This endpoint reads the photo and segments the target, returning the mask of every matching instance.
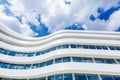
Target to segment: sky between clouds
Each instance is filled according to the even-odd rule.
[[[76,30],[90,30],[109,31],[120,31],[120,0],[0,0],[0,24],[3,25],[4,25],[17,32],[26,36],[37,37],[44,36],[59,30],[69,29]]]

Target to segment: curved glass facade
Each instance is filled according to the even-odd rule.
[[[0,48],[0,54],[3,54],[11,56],[15,56],[24,57],[28,57],[39,56],[43,54],[45,54],[52,51],[63,49],[73,49],[71,48],[78,49],[87,49],[100,50],[115,50],[120,51],[120,47],[111,46],[107,46],[93,45],[86,45],[72,44],[63,44],[65,45],[61,45],[53,47],[52,48],[37,52],[28,53],[16,52],[7,50]]]
[[[58,58],[44,62],[40,63],[32,64],[12,64],[8,63],[0,62],[0,66],[1,68],[14,69],[26,69],[24,70],[31,69],[40,68],[51,65],[60,63],[73,62],[77,62],[90,63],[94,63],[109,64],[120,64],[120,59],[112,59],[98,58],[84,57],[60,57],[62,58]]]

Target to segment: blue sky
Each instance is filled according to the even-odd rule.
[[[4,25],[13,30],[23,35],[31,37],[40,37],[45,36],[57,31],[62,30],[86,30],[105,31],[109,31],[120,32],[120,0],[77,0],[0,0],[0,24],[3,25]]]

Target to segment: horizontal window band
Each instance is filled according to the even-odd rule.
[[[61,58],[57,58],[43,62],[34,64],[13,64],[0,62],[0,66],[1,68],[12,69],[21,69],[19,70],[25,69],[23,70],[32,69],[41,68],[47,66],[60,63],[73,62],[89,63],[94,63],[109,64],[118,64],[116,65],[120,64],[120,59],[113,59],[99,58],[84,57],[59,57]]]
[[[51,75],[42,77],[32,78],[22,79],[18,78],[20,79],[6,78],[0,78],[0,80],[120,80],[120,75],[116,76],[110,75],[105,75],[95,74],[91,74],[77,73],[62,73],[64,74],[59,74]]]
[[[26,53],[11,51],[0,48],[0,54],[2,54],[12,56],[24,57],[28,57],[39,56],[47,53],[53,51],[63,49],[73,49],[71,48],[76,49],[86,49],[99,50],[115,50],[120,51],[120,47],[109,46],[105,46],[93,45],[86,45],[72,44],[63,44],[65,45],[61,45],[50,48],[42,51],[36,52]]]

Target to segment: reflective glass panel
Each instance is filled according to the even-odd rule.
[[[120,63],[120,59],[116,59],[118,63],[119,65]]]
[[[53,60],[49,60],[51,61],[47,61],[46,63],[47,67],[48,65],[52,65],[53,64]]]
[[[93,62],[92,58],[83,58],[84,63],[85,62],[88,62],[93,63]]]
[[[67,45],[63,45],[63,48],[69,48],[69,45],[65,44]]]
[[[57,46],[56,49],[62,49],[62,48],[61,44],[60,46]]]
[[[116,62],[112,59],[105,59],[105,62],[109,64],[116,64]]]
[[[3,54],[7,55],[7,54],[10,52],[6,50],[2,52],[4,53]]]
[[[107,50],[109,49],[105,46],[101,46],[103,50]]]
[[[81,46],[85,49],[89,49],[89,46],[87,45],[83,45]]]
[[[102,80],[113,80],[112,76],[103,76],[105,75],[101,76]]]
[[[10,65],[6,63],[2,63],[1,66],[3,68],[8,68],[9,66]]]
[[[34,69],[35,68],[39,68],[40,64],[33,64],[32,68]]]
[[[46,80],[46,78],[44,77],[40,78],[36,79],[38,80]]]
[[[15,54],[17,53],[12,51],[8,53],[8,55],[13,56],[17,55]]]
[[[115,47],[116,50],[120,50],[120,47]]]
[[[30,69],[31,65],[26,65],[25,64],[24,69]]]
[[[10,64],[9,69],[18,69],[18,66],[14,64]]]
[[[83,74],[75,74],[75,80],[87,80],[86,76]]]
[[[109,46],[110,51],[111,50],[115,50],[115,48],[111,46]]]
[[[1,80],[12,80],[9,78],[10,79],[6,78],[1,78]]]
[[[96,47],[92,45],[89,45],[89,48],[92,49],[96,49]]]
[[[28,57],[30,57],[34,56],[34,53],[26,53]]]
[[[37,78],[30,78],[32,79],[28,79],[31,80],[37,80]]]
[[[98,75],[87,75],[88,80],[99,80]]]
[[[63,80],[63,75],[61,73],[60,75],[56,75],[55,78],[55,80]]]
[[[95,62],[98,63],[105,63],[105,60],[100,58],[94,58]]]
[[[63,60],[63,62],[71,62],[70,57],[64,57]]]
[[[76,45],[78,49],[79,48],[83,48],[82,45]]]
[[[72,74],[64,74],[64,78],[63,76],[64,79],[62,80],[72,80]]]
[[[63,61],[63,59],[61,58],[57,58],[56,60],[55,58],[55,63],[62,63]]]
[[[70,48],[76,48],[76,45],[74,44],[69,45],[72,47]]]
[[[35,56],[39,56],[41,53],[42,52],[36,52]]]
[[[52,76],[48,76],[48,80],[54,80],[54,75]]]
[[[120,76],[113,76],[114,80],[120,80]]]
[[[0,53],[4,52],[2,51],[4,50],[0,48]]]
[[[40,63],[40,67],[42,67],[46,66],[46,62],[42,62],[44,63]]]
[[[82,58],[80,57],[73,57],[73,62],[83,62]]]
[[[94,46],[98,49],[102,49],[102,47],[100,46]]]

